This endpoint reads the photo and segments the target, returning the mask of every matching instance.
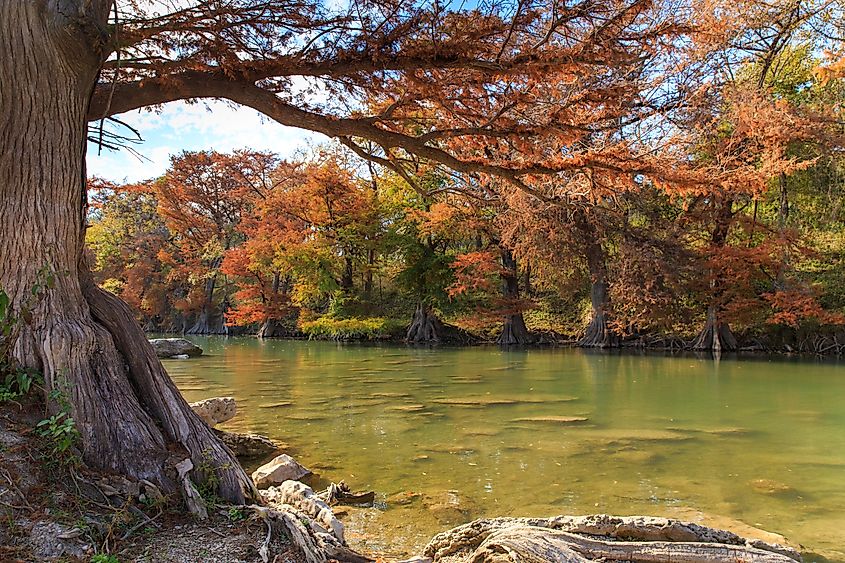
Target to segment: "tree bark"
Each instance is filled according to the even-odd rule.
[[[206,281],[203,304],[197,317],[194,323],[185,333],[195,335],[218,334],[227,334],[224,320],[225,310],[225,306],[218,312],[214,304],[214,293],[216,289],[217,271],[223,261],[223,257],[221,256],[214,259],[210,266],[213,273]]]
[[[522,345],[532,343],[533,339],[528,331],[521,310],[505,315],[502,332],[496,342],[501,345]],[[501,256],[503,269],[502,280],[503,296],[506,302],[514,303],[518,301],[520,296],[519,289],[518,263],[509,249],[501,248]]]
[[[415,310],[412,320],[406,334],[406,342],[416,344],[436,344],[441,342],[445,331],[444,326],[430,307],[422,303],[418,303]]]
[[[733,351],[737,349],[738,345],[737,341],[730,328],[728,323],[721,321],[717,313],[717,306],[712,304],[708,307],[707,318],[705,326],[695,339],[692,345],[692,349],[697,350],[708,350],[718,354],[724,351]]]
[[[81,438],[82,457],[89,465],[147,479],[168,491],[176,490],[171,458],[191,457],[195,465],[216,468],[221,496],[238,502],[257,497],[253,485],[231,454],[191,410],[165,372],[126,304],[94,286],[83,259],[86,206],[85,161],[88,104],[104,54],[98,52],[98,29],[103,29],[111,2],[25,2],[0,0],[0,108],[0,240],[4,241],[0,261],[0,284],[10,296],[14,307],[20,307],[45,269],[55,273],[55,286],[46,290],[15,344],[15,358],[21,365],[44,372],[46,388],[65,392]],[[167,445],[174,442],[180,446],[170,453]]]
[[[726,351],[732,351],[737,349],[738,345],[728,323],[723,320],[721,314],[722,310],[723,288],[727,280],[724,280],[718,271],[711,275],[711,287],[712,293],[708,307],[705,325],[692,344],[692,350],[709,350],[717,354]],[[721,249],[726,243],[733,217],[732,205],[733,201],[729,199],[721,202],[717,199],[714,203],[717,207],[715,225],[711,237],[711,242],[715,248]]]
[[[608,291],[607,273],[605,253],[599,241],[591,238],[587,246],[586,256],[591,280],[591,319],[583,336],[578,342],[578,346],[603,348],[618,347],[620,343],[620,339],[617,333],[610,328],[608,314],[610,307],[610,299]]]

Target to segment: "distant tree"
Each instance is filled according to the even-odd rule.
[[[238,228],[242,218],[251,208],[256,198],[262,197],[272,186],[271,176],[278,159],[272,154],[248,151],[240,151],[229,154],[210,152],[185,152],[171,158],[171,166],[162,178],[151,183],[150,189],[157,199],[160,213],[173,236],[176,250],[168,259],[189,292],[177,306],[192,322],[184,331],[189,334],[218,334],[226,332],[224,314],[230,303],[230,291],[225,279],[221,280],[220,268],[226,251],[242,243],[244,239]]]
[[[89,183],[89,227],[86,232],[86,243],[93,253],[92,271],[98,283],[122,298],[132,309],[140,314],[140,320],[147,330],[168,329],[175,320],[172,315],[175,294],[179,289],[170,276],[170,269],[160,260],[171,248],[171,235],[158,211],[158,201],[145,184],[118,185],[94,178]]]

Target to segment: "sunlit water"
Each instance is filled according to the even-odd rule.
[[[712,359],[588,353],[577,350],[502,351],[496,348],[421,349],[294,341],[263,341],[245,338],[193,338],[207,353],[199,359],[165,361],[168,370],[188,400],[227,395],[236,396],[240,414],[225,427],[262,433],[291,445],[289,452],[325,480],[345,480],[356,490],[376,490],[380,502],[376,509],[350,510],[344,517],[354,546],[396,554],[415,552],[435,533],[476,517],[604,513],[672,516],[742,529],[743,524],[782,534],[811,552],[807,560],[845,560],[845,364],[783,359]]]

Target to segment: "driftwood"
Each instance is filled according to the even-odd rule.
[[[372,506],[375,499],[375,495],[374,491],[370,491],[362,493],[353,493],[348,485],[343,480],[339,483],[331,483],[326,490],[318,494],[321,499],[331,506],[342,504],[354,506]]]
[[[564,516],[545,519],[533,518],[502,518],[477,520],[435,536],[425,548],[424,555],[436,562],[446,560],[473,563],[494,563],[517,562],[523,563],[607,561],[623,561],[657,563],[721,562],[790,563],[801,560],[800,554],[792,548],[743,538],[734,533],[670,519],[646,517],[616,517],[604,515],[578,517]]]

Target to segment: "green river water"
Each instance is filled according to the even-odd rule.
[[[316,473],[314,488],[343,479],[355,490],[375,490],[379,500],[375,509],[351,509],[343,517],[353,546],[397,555],[415,552],[435,533],[476,517],[603,513],[671,516],[747,532],[749,526],[780,534],[805,547],[805,561],[845,561],[845,364],[781,358],[703,359],[692,357],[593,353],[569,349],[504,351],[494,347],[421,349],[297,341],[192,337],[207,353],[198,359],[165,361],[167,369],[188,400],[227,395],[237,398],[239,413],[225,428],[262,433],[289,445],[288,452]]]

